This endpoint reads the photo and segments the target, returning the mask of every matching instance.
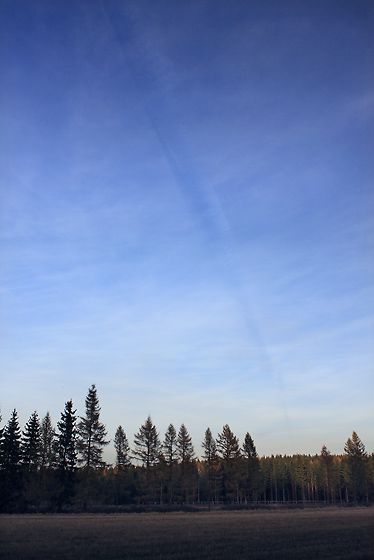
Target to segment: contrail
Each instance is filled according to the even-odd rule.
[[[115,22],[111,20],[103,3],[99,0],[104,16],[124,54],[132,74],[135,86],[142,99],[147,115],[176,182],[193,212],[194,218],[200,222],[202,230],[211,234],[216,245],[218,244],[222,261],[229,274],[229,288],[232,292],[242,315],[250,338],[250,345],[256,354],[262,371],[272,376],[278,388],[286,425],[291,439],[290,423],[284,400],[284,388],[281,376],[274,367],[258,327],[255,322],[248,295],[243,282],[243,276],[235,245],[231,227],[221,203],[213,185],[202,182],[190,155],[188,144],[182,136],[178,122],[177,111],[173,90],[176,82],[174,70],[169,62],[160,52],[154,39],[147,34],[141,20],[141,9],[138,3],[123,2]],[[121,34],[117,28],[117,19],[124,23],[128,34],[125,41],[132,47],[125,51]],[[144,86],[147,86],[148,96],[144,95]]]

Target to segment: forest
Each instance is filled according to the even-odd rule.
[[[100,420],[100,408],[96,385],[89,388],[85,403],[85,416],[78,416],[72,401],[68,400],[55,429],[48,412],[41,420],[35,410],[21,432],[16,408],[7,423],[0,431],[0,511],[4,513],[44,512],[115,511],[137,511],[144,507],[153,506],[169,510],[180,507],[257,507],[274,504],[371,504],[374,500],[374,453],[369,454],[359,436],[354,432],[345,442],[343,455],[334,455],[323,445],[319,455],[304,455],[259,457],[252,436],[247,431],[242,445],[227,423],[215,439],[208,426],[203,437],[201,458],[197,458],[191,438],[184,423],[178,430],[170,423],[162,441],[150,415],[134,436],[134,444],[132,449],[122,425],[118,426],[114,438],[116,461],[114,465],[107,465],[103,459],[103,450],[109,443],[106,427]]]

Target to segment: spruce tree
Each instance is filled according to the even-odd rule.
[[[123,429],[121,424],[117,429],[114,440],[114,444],[116,451],[116,466],[118,471],[123,470],[130,465],[130,459],[129,454],[130,450],[126,434]]]
[[[239,441],[237,437],[233,433],[230,428],[228,424],[223,426],[222,433],[218,434],[217,441],[217,448],[222,458],[226,461],[240,456]]]
[[[20,505],[21,498],[22,481],[21,474],[21,435],[17,412],[14,408],[11,418],[3,430],[0,446],[0,510],[4,511],[12,510]]]
[[[103,447],[110,442],[105,440],[107,432],[104,424],[100,423],[100,410],[99,401],[94,383],[89,390],[85,401],[86,411],[85,417],[80,417],[80,421],[78,425],[78,438],[77,447],[81,457],[79,460],[87,470],[105,466],[105,463],[102,459]]]
[[[61,414],[61,418],[57,425],[58,431],[56,449],[56,464],[59,483],[59,488],[57,494],[57,508],[60,512],[64,503],[69,503],[74,492],[74,484],[77,460],[76,443],[77,435],[76,420],[76,410],[73,409],[73,402],[70,400],[65,403],[64,411]]]
[[[367,482],[368,466],[368,459],[364,444],[362,442],[356,432],[352,432],[352,438],[348,438],[344,448],[346,455],[346,459],[345,478],[348,485],[351,489],[355,503],[359,499],[367,498],[368,492]]]
[[[41,467],[51,468],[54,466],[56,459],[56,433],[53,427],[50,416],[48,411],[45,416],[42,420],[41,427],[41,458]]]
[[[257,497],[257,493],[259,489],[260,477],[260,465],[257,451],[252,438],[248,432],[247,432],[245,436],[244,441],[242,448],[242,452],[246,462],[246,487],[247,495],[250,499],[254,499]]]
[[[173,424],[169,424],[168,428],[165,434],[164,441],[162,446],[164,453],[164,455],[166,462],[169,466],[174,464],[176,462],[177,452],[177,436],[175,428]]]
[[[210,510],[212,496],[213,484],[213,479],[216,483],[217,478],[214,472],[214,465],[216,461],[217,457],[217,449],[215,440],[213,436],[210,428],[208,427],[205,432],[204,437],[202,444],[201,444],[204,450],[203,458],[206,460],[206,489],[208,497],[209,509]]]
[[[169,498],[169,502],[172,503],[174,499],[175,469],[177,461],[177,434],[174,425],[170,423],[166,432],[162,446],[164,453],[164,457],[167,467],[167,472],[168,482],[167,487]]]
[[[209,427],[208,427],[205,432],[204,439],[202,443],[202,448],[203,446],[204,450],[203,458],[207,460],[209,465],[210,465],[211,460],[212,461],[216,458],[217,454],[217,449],[215,440],[212,435],[212,433]]]
[[[28,472],[34,472],[38,470],[41,460],[41,430],[39,418],[37,412],[34,411],[26,425],[24,431],[22,432],[21,445],[22,464],[25,466]]]
[[[179,430],[176,444],[178,457],[182,465],[190,461],[194,458],[194,449],[191,438],[183,422]]]
[[[73,410],[73,403],[70,399],[65,405],[64,411],[61,414],[61,418],[57,425],[58,430],[56,447],[57,449],[56,465],[62,476],[66,473],[74,473],[76,467],[77,459],[76,442],[77,438],[76,417],[76,410]]]
[[[151,416],[148,416],[147,420],[140,428],[139,432],[134,437],[135,448],[133,452],[135,457],[140,459],[146,468],[147,478],[148,479],[150,468],[159,461],[161,453],[161,445],[156,427],[152,422]]]

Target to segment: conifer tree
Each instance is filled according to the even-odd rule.
[[[333,464],[333,457],[330,452],[324,444],[321,449],[320,460],[323,469],[324,487],[324,493],[325,493],[324,497],[325,501],[329,501],[332,499],[331,484],[331,475]]]
[[[177,434],[174,425],[170,423],[166,432],[162,446],[164,453],[164,458],[167,466],[168,486],[167,484],[168,490],[170,504],[174,499],[174,494],[175,474],[177,459]]]
[[[186,463],[191,461],[194,457],[194,449],[191,438],[183,422],[178,433],[177,442],[176,440],[177,454],[179,459],[182,465]]]
[[[257,495],[258,490],[260,481],[260,467],[258,455],[254,442],[252,438],[248,432],[247,432],[245,436],[243,445],[242,450],[243,455],[246,461],[246,486],[247,494],[250,499],[254,499]]]
[[[167,431],[166,430],[164,441],[162,446],[164,453],[165,460],[168,465],[172,465],[176,462],[177,454],[177,436],[175,428],[173,424],[169,424]]]
[[[134,451],[134,456],[140,459],[146,468],[147,478],[148,480],[150,468],[159,461],[161,450],[161,445],[156,427],[152,422],[151,416],[148,416],[147,420],[140,428],[139,432],[134,437],[135,448]]]
[[[204,453],[203,458],[207,460],[208,464],[216,458],[217,454],[217,449],[215,440],[212,435],[212,433],[209,427],[208,427],[205,432],[204,439],[202,443],[202,447],[204,448]]]
[[[61,418],[57,425],[58,430],[57,439],[57,456],[56,460],[58,469],[63,476],[66,473],[74,473],[76,467],[77,459],[76,442],[77,438],[76,417],[76,410],[73,410],[73,403],[71,399],[65,403],[64,411],[61,414]]]
[[[24,465],[29,472],[34,472],[38,470],[41,460],[41,430],[39,418],[37,412],[34,411],[26,425],[24,431],[22,432],[21,445],[22,464]]]
[[[54,466],[56,459],[56,433],[53,427],[51,420],[50,414],[48,411],[45,416],[42,420],[41,427],[41,456],[40,458],[42,467],[52,468]]]
[[[85,417],[80,417],[80,421],[78,425],[78,435],[77,448],[82,457],[78,461],[83,464],[87,471],[93,468],[105,466],[105,463],[102,459],[103,447],[110,442],[105,440],[107,432],[104,424],[100,423],[100,410],[99,401],[94,383],[89,390],[88,394],[85,401],[86,409],[86,413]]]
[[[60,484],[57,496],[57,506],[59,512],[64,503],[69,503],[74,492],[74,485],[77,459],[76,442],[77,438],[76,417],[76,410],[73,409],[73,403],[71,399],[65,403],[64,411],[61,414],[61,418],[57,425],[58,431],[57,435],[56,454],[56,461],[59,483]]]
[[[14,408],[11,418],[3,430],[0,446],[0,510],[5,511],[17,505],[21,497],[22,480],[21,479],[21,435],[17,412]]]
[[[201,444],[204,450],[203,458],[206,460],[206,489],[208,497],[209,509],[210,511],[210,507],[212,498],[212,490],[216,487],[217,479],[217,473],[214,472],[214,467],[217,460],[217,449],[215,440],[209,427],[205,431],[203,443]],[[214,482],[214,488],[213,485],[213,480]]]
[[[130,450],[126,434],[123,429],[121,425],[117,429],[115,435],[114,441],[114,445],[116,450],[116,466],[118,470],[123,470],[130,465],[130,459],[129,454]]]
[[[233,433],[230,428],[228,424],[223,426],[222,433],[218,434],[217,441],[217,448],[222,458],[226,461],[240,456],[239,441],[237,437]]]
[[[345,471],[345,479],[353,494],[354,501],[367,497],[368,490],[367,485],[367,479],[368,463],[366,450],[364,445],[356,432],[352,432],[352,438],[349,437],[344,447],[347,463]]]

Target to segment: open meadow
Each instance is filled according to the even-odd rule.
[[[119,559],[144,560],[162,559],[166,560],[269,559],[374,559],[374,508],[336,508],[271,511],[221,511],[190,513],[95,514],[29,515],[1,515],[0,520],[0,558],[8,560],[112,560]]]

